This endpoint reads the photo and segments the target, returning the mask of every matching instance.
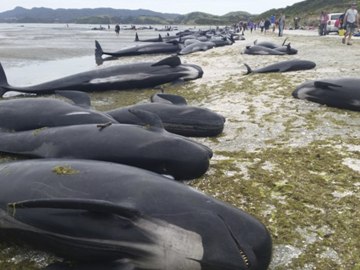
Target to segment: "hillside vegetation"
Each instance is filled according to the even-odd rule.
[[[256,22],[272,15],[278,16],[283,12],[286,16],[287,25],[291,26],[293,19],[296,17],[300,18],[300,24],[306,26],[317,25],[321,11],[323,10],[329,13],[340,12],[344,12],[350,5],[353,1],[345,0],[307,0],[279,9],[272,9],[260,14],[253,14],[243,11],[236,11],[220,16],[210,14],[201,12],[194,12],[183,15],[179,14],[163,13],[143,9],[135,10],[104,8],[88,9],[60,9],[38,8],[27,9],[19,7],[12,10],[0,13],[0,22],[33,23],[77,23],[100,24],[112,24],[116,23],[123,24],[158,24],[169,25],[173,24],[194,25],[231,25],[240,21],[245,21],[252,20]],[[353,0],[357,3],[360,8],[360,0]]]
[[[334,13],[343,12],[350,7],[351,3],[355,2],[360,9],[360,1],[356,0],[350,1],[352,0],[307,0],[285,7],[281,9],[272,9],[265,12],[255,17],[255,20],[259,20],[262,18],[266,18],[272,15],[278,16],[283,12],[286,16],[286,20],[288,23],[288,25],[291,25],[294,18],[296,17],[300,18],[300,24],[308,26],[314,25],[318,25],[321,11],[324,11],[328,13]]]

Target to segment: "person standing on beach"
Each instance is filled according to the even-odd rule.
[[[275,15],[271,15],[270,20],[271,25],[270,25],[274,33],[276,26],[276,19]]]
[[[359,23],[359,19],[358,12],[356,9],[356,3],[352,3],[350,8],[346,11],[344,18],[344,25],[343,26],[346,30],[344,37],[342,40],[342,42],[343,44],[352,45],[351,41],[350,43],[353,33],[355,32],[355,28],[357,27]],[[347,43],[346,40],[347,36],[348,38]]]
[[[119,35],[120,30],[120,26],[117,24],[115,27],[116,36],[117,35]]]
[[[271,24],[270,20],[267,18],[264,23],[264,29],[265,29],[264,33],[266,34],[266,33],[269,29]]]
[[[283,36],[283,32],[285,25],[285,16],[284,14],[280,14],[279,21],[278,20],[278,25],[279,31],[278,36],[281,37]]]
[[[327,31],[327,24],[329,17],[327,13],[323,11],[321,11],[320,18],[320,30],[319,32],[321,36],[326,35]]]
[[[262,18],[259,23],[259,26],[261,30],[261,33],[263,33],[264,29],[264,21]]]

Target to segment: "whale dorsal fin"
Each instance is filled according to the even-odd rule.
[[[55,93],[59,95],[69,99],[76,105],[80,107],[85,108],[87,109],[91,107],[91,101],[90,96],[86,93],[81,91],[63,90],[56,90]]]
[[[163,59],[156,63],[151,66],[156,66],[167,65],[171,67],[175,67],[181,65],[181,61],[179,57],[177,56],[170,56],[170,57]]]
[[[135,115],[138,119],[142,121],[143,125],[144,126],[150,129],[154,128],[164,130],[164,127],[162,121],[158,115],[154,113],[143,110],[139,110],[130,108],[129,111],[131,113]]]
[[[157,93],[152,96],[151,97],[151,102],[156,103],[165,103],[177,105],[187,105],[187,102],[185,98],[181,96],[172,94],[158,93]]]
[[[103,200],[85,199],[64,198],[56,199],[38,199],[22,201],[10,203],[8,205],[8,210],[14,217],[17,209],[32,208],[44,208],[65,209],[82,210],[86,210],[92,212],[96,212],[116,215],[133,220],[143,215],[138,210],[126,206],[122,206],[108,201]]]

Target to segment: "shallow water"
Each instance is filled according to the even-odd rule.
[[[134,42],[136,31],[141,39],[158,37],[159,32],[152,30],[122,30],[119,36],[116,36],[113,24],[109,30],[90,30],[94,27],[100,27],[97,25],[79,25],[71,24],[67,25],[59,24],[26,24],[22,25],[14,24],[0,24],[0,60],[5,70],[10,84],[22,86],[34,84],[93,69],[97,67],[94,54],[95,46],[95,40],[99,41],[104,50],[109,51],[116,51],[126,47],[143,44],[144,43]],[[120,63],[131,61],[138,61],[145,58],[133,57],[128,57],[120,61],[114,61]],[[103,65],[111,65],[115,63],[112,61]],[[161,32],[162,35],[167,34]]]

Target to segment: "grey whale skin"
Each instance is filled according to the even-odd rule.
[[[166,132],[161,125],[161,121],[155,117],[159,122],[146,127],[127,124],[115,124],[105,127],[92,124],[87,124],[47,128],[18,132],[12,132],[0,131],[0,152],[39,158],[70,158],[100,160],[131,165],[159,173],[173,176],[177,180],[185,180],[197,178],[204,174],[209,166],[209,161],[213,153],[208,147],[182,136]],[[155,116],[147,112],[138,111],[133,113],[146,115]]]
[[[150,172],[125,165],[86,160],[49,160],[29,160],[0,164],[0,236],[5,240],[29,244],[35,248],[49,251],[68,260],[74,261],[73,267],[65,268],[53,266],[47,269],[131,269],[144,270],[148,269],[165,270],[266,270],[271,258],[272,241],[269,232],[257,219],[243,211],[193,189],[188,186]],[[81,268],[81,264],[93,266],[88,268]]]
[[[125,56],[133,56],[147,54],[170,54],[177,53],[180,49],[179,45],[175,42],[174,43],[170,42],[157,42],[139,45],[134,46],[122,49],[122,50],[117,51],[113,52],[109,52],[103,51],[102,47],[98,41],[95,41],[95,57],[99,58],[103,55],[108,55],[117,58]]]
[[[297,87],[292,94],[295,98],[308,100],[317,103],[325,105],[342,109],[346,109],[356,111],[360,111],[360,78],[340,78],[338,79],[322,79],[310,81],[305,82]]]
[[[0,96],[9,91],[16,91],[26,93],[34,93],[39,95],[44,94],[51,94],[58,90],[74,90],[87,92],[113,90],[121,90],[154,87],[163,84],[179,80],[193,80],[202,77],[203,71],[199,66],[191,64],[182,64],[179,57],[174,56],[155,62],[140,62],[129,64],[119,65],[103,68],[99,68],[89,71],[76,74],[40,84],[26,87],[9,86],[5,73],[0,63]]]
[[[306,70],[315,68],[316,64],[314,62],[306,60],[289,60],[287,61],[283,61],[279,62],[260,68],[253,70],[250,67],[250,66],[244,63],[248,71],[244,74],[246,75],[252,73],[260,73],[281,72],[288,72],[293,71]]]
[[[32,97],[30,98],[5,99],[0,101],[0,129],[11,131],[21,131],[32,130],[47,127],[54,127],[84,124],[94,124],[119,123],[107,114],[86,108],[80,106],[76,104],[71,104],[62,100],[53,98]],[[87,94],[83,92],[79,92],[75,95],[84,94]]]
[[[120,123],[137,124],[142,124],[139,118],[133,115],[129,110],[130,109],[142,110],[154,113],[160,117],[165,129],[169,132],[185,136],[198,137],[210,137],[219,135],[224,129],[225,118],[222,116],[208,109],[195,106],[190,106],[186,104],[186,100],[180,96],[167,94],[157,94],[152,97],[152,103],[141,103],[112,110],[105,112],[108,114]]]

